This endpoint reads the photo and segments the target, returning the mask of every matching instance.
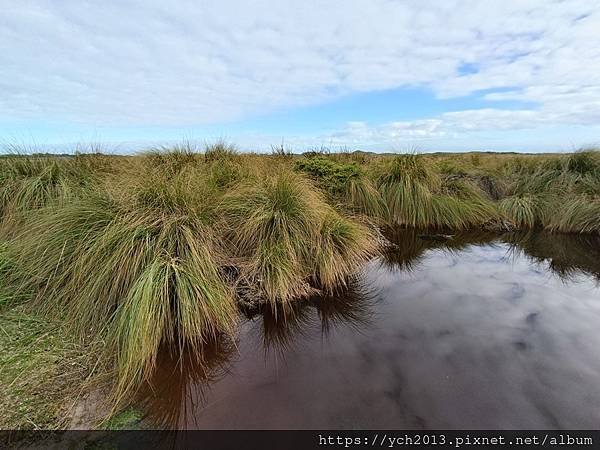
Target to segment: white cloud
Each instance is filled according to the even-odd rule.
[[[576,111],[568,110],[559,112],[526,110],[506,110],[489,108],[444,113],[430,119],[394,122],[372,125],[365,122],[353,122],[346,124],[345,128],[320,136],[320,141],[342,146],[367,146],[381,150],[402,150],[416,146],[421,150],[454,150],[467,149],[520,150],[571,151],[580,147],[600,145],[600,120],[593,124],[590,120],[599,110],[592,111],[587,115]],[[543,130],[542,132],[530,133],[534,129]]]
[[[56,2],[23,0],[0,5],[0,121],[49,119],[97,125],[185,126],[225,122],[290,107],[320,103],[344,94],[410,86],[429,87],[439,97],[464,96],[480,90],[504,89],[484,95],[489,101],[512,100],[531,102],[531,108],[508,112],[498,108],[454,112],[427,119],[378,125],[355,124],[332,134],[331,138],[376,139],[387,136],[391,139],[437,137],[491,128],[516,129],[556,124],[592,125],[600,122],[600,6],[587,0],[456,1],[402,2],[389,0],[224,1],[215,2],[175,1]],[[465,63],[474,70],[460,73]]]
[[[326,136],[320,138],[325,141],[329,141],[341,144],[353,144],[398,142],[445,136],[449,133],[447,130],[442,129],[443,121],[439,119],[425,119],[427,120],[405,121],[393,122],[371,128],[366,122],[350,122],[345,129],[333,132]]]

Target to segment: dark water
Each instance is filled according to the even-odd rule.
[[[495,428],[526,429],[553,428],[600,428],[600,241],[596,239],[546,235],[458,236],[447,242],[427,241],[405,232],[392,237],[398,244],[383,257],[369,263],[358,281],[347,293],[302,303],[292,311],[260,312],[243,322],[237,342],[216,342],[206,346],[203,362],[186,358],[178,364],[165,354],[150,389],[139,400],[148,413],[147,421],[154,427],[216,429],[319,429],[385,428],[414,429]]]

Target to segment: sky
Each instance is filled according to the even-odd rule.
[[[120,1],[0,0],[0,146],[17,144],[33,148],[65,149],[92,143],[121,152],[186,140],[202,143],[223,139],[247,150],[268,151],[275,144],[297,151],[318,147],[391,151],[441,151],[486,150],[535,152],[572,150],[600,144],[600,2],[593,0],[450,1],[384,0],[222,0]]]

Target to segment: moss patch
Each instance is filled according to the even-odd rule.
[[[109,430],[125,430],[140,429],[140,425],[142,418],[142,413],[138,410],[134,408],[130,407],[116,414],[109,419],[105,422],[103,424],[102,428]]]

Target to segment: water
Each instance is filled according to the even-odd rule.
[[[254,312],[243,322],[237,342],[215,342],[206,346],[203,362],[186,357],[180,365],[164,353],[152,385],[139,398],[151,425],[160,428],[239,429],[351,429],[355,428],[440,429],[550,429],[559,428],[598,429],[600,424],[600,243],[599,239],[541,235],[513,236],[465,235],[444,243],[419,239],[415,234],[404,232],[392,237],[399,245],[365,267],[359,281],[346,292],[336,297],[310,299],[288,312]]]

